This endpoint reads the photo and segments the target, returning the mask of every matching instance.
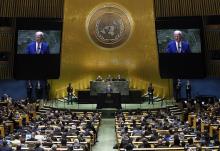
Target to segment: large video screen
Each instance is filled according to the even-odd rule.
[[[16,21],[16,40],[15,45],[14,70],[14,78],[20,80],[36,80],[51,79],[55,79],[59,78],[60,74],[61,47],[62,41],[62,23],[63,25],[62,19],[44,18],[17,18]]]
[[[30,55],[37,54],[59,54],[60,52],[60,43],[61,31],[51,30],[18,30],[17,49],[17,54],[32,54]]]
[[[156,22],[156,26],[157,46],[158,50],[160,74],[161,78],[182,79],[201,78],[205,77],[205,59],[204,54],[203,31],[203,22],[201,17],[160,17],[162,18],[157,18]]]
[[[186,53],[201,53],[201,44],[200,33],[200,29],[161,29],[157,30],[157,35],[158,49],[159,53],[177,53],[181,54]]]

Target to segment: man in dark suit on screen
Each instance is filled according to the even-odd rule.
[[[168,53],[191,53],[191,51],[188,41],[184,41],[183,39],[182,32],[178,30],[176,30],[176,32],[175,30],[173,34],[174,36],[174,40],[170,41],[167,46],[166,51]]]
[[[39,31],[35,33],[35,41],[32,42],[28,44],[27,48],[26,49],[26,53],[29,54],[47,54],[51,53],[48,51],[50,51],[49,49],[49,45],[48,43],[43,41],[43,39],[44,33],[40,31]]]

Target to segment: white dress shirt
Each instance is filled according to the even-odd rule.
[[[181,53],[182,49],[182,43],[181,42],[177,42],[176,40],[176,44],[177,52],[180,53]]]
[[[40,54],[41,50],[41,47],[42,43],[40,42],[41,43],[36,42],[36,53],[39,54]],[[38,48],[39,48],[39,49],[38,50]]]

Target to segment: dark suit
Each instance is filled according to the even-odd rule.
[[[192,85],[188,84],[186,86],[186,97],[187,99],[191,99],[191,86]]]
[[[36,41],[32,42],[29,44],[28,45],[26,49],[26,53],[29,54],[37,54],[36,47],[36,42],[34,42]],[[40,53],[38,54],[49,54],[49,46],[47,42],[41,42],[41,43]]]
[[[167,46],[166,51],[168,53],[178,53],[177,49],[176,42],[177,41],[173,40],[169,42]],[[180,50],[181,48],[181,53],[191,53],[191,50],[188,42],[186,41],[181,41],[181,46]]]
[[[148,103],[149,105],[152,101],[152,104],[154,104],[153,100],[154,102],[153,97],[154,88],[151,86],[149,86],[148,89],[148,94],[149,98]]]
[[[112,93],[113,91],[111,87],[107,87],[106,89],[106,93]]]
[[[176,87],[176,101],[178,102],[180,100],[181,96],[181,88],[182,86],[180,82],[177,82]]]
[[[36,98],[37,99],[42,99],[43,90],[41,86],[42,85],[38,85],[38,83],[35,88]]]
[[[12,148],[7,145],[0,147],[0,151],[12,151]]]
[[[30,100],[32,100],[32,92],[33,88],[32,83],[28,83],[27,88],[27,98]]]
[[[37,147],[33,150],[36,151],[44,151],[44,149],[40,147]]]
[[[73,97],[72,99],[73,95],[73,89],[70,85],[67,87],[68,99],[68,105],[71,101],[71,104],[73,104]]]
[[[45,99],[48,100],[49,100],[50,86],[51,85],[47,82],[45,85]]]

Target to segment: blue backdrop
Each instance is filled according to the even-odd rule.
[[[13,98],[16,99],[23,99],[27,97],[27,81],[22,80],[16,81],[18,80],[0,80],[0,96],[4,95],[2,94],[7,94]],[[33,87],[34,89],[35,87],[35,86],[37,82],[38,81],[32,81]],[[44,86],[45,81],[41,81],[41,86]],[[34,92],[33,93],[34,95]]]
[[[192,97],[194,97],[198,95],[214,95],[218,97],[216,98],[220,98],[220,79],[192,79],[194,80],[189,80],[191,84],[192,88]],[[186,90],[186,81],[188,80],[181,80],[182,84],[181,93],[183,98],[187,97],[186,96],[186,93],[185,88]],[[174,88],[175,90],[175,87]],[[174,93],[175,95],[175,92]]]
[[[194,80],[190,80],[192,87],[192,97],[196,96],[197,95],[214,95],[220,98],[220,79],[192,79]],[[26,98],[26,81],[21,81],[23,80],[18,81],[14,80],[0,80],[0,96],[1,96],[6,93],[13,98],[17,99],[21,99]],[[186,80],[181,80],[182,82],[182,87],[181,91],[182,93],[182,97],[185,97],[185,90]],[[31,81],[33,82],[33,86],[35,86],[36,82],[37,81]],[[41,82],[44,86],[44,84],[42,81]]]

